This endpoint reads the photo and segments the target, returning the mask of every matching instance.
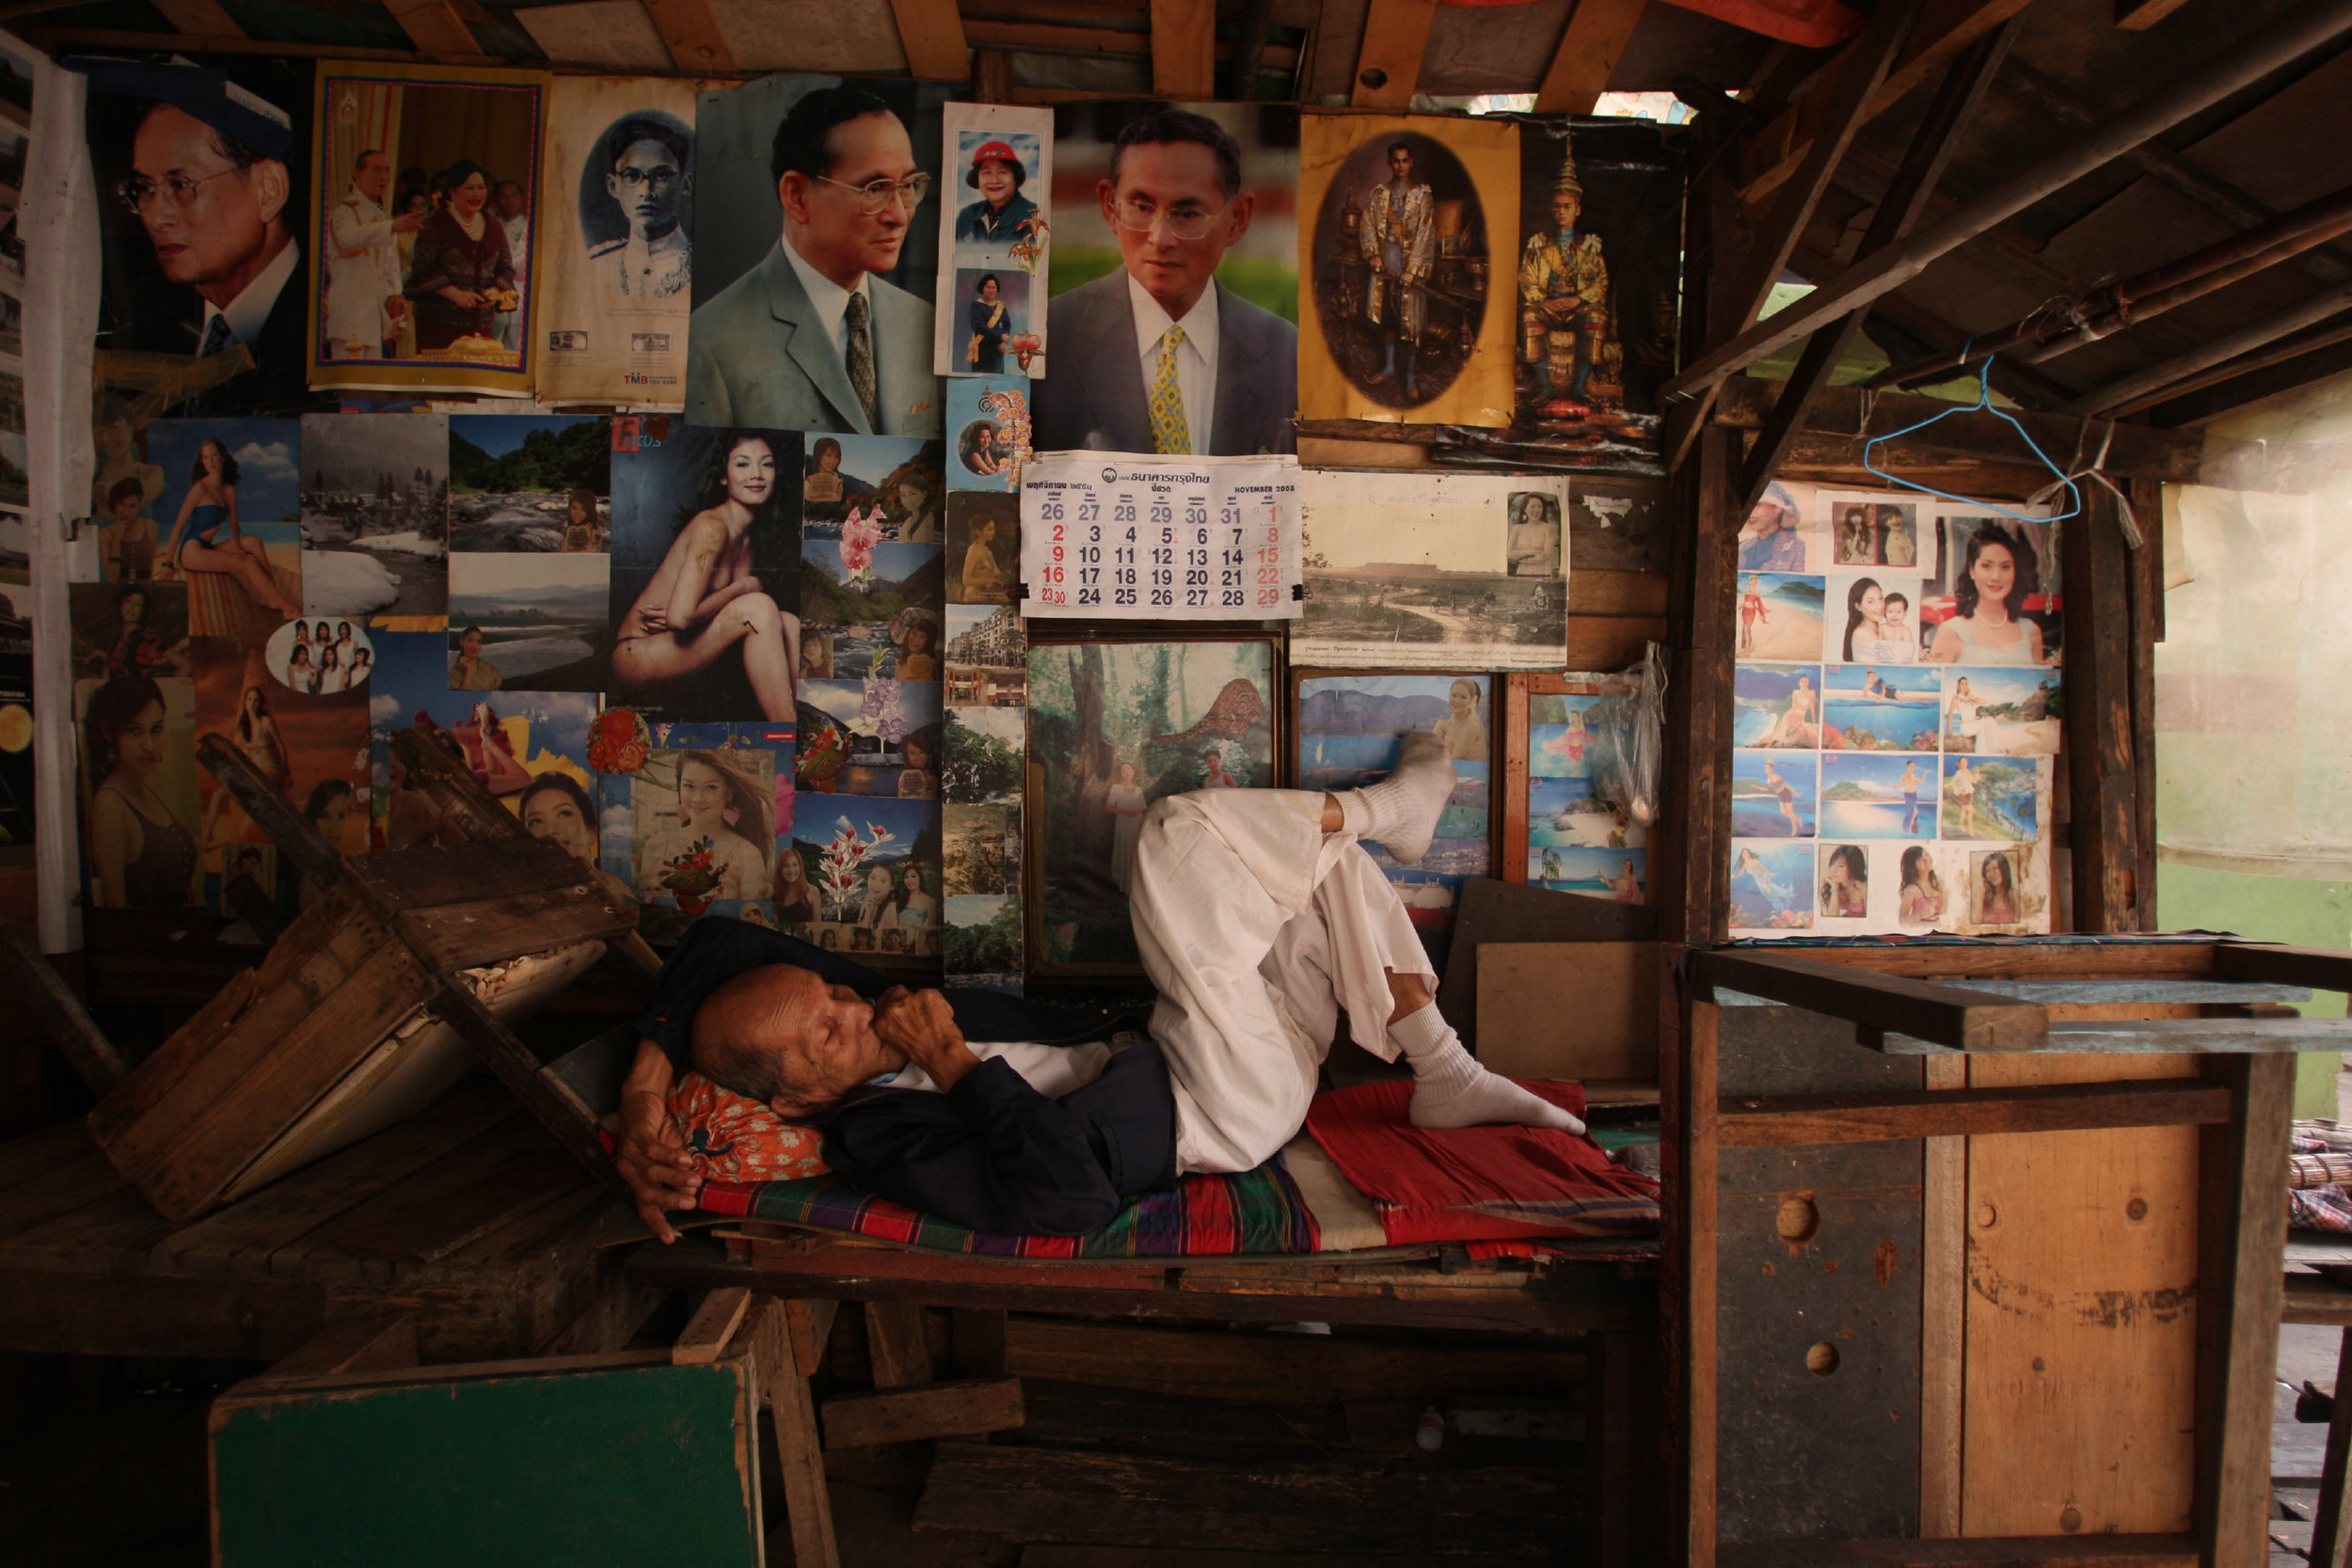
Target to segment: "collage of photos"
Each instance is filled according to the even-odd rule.
[[[1054,115],[1050,109],[955,103],[946,110],[942,198],[938,214],[940,267],[934,370],[940,376],[1042,377],[1046,372],[1047,271],[1053,219]]]
[[[1568,588],[1568,446],[1617,441],[1631,471],[1661,369],[1653,316],[1674,247],[1640,235],[1638,188],[1667,166],[1632,143],[1527,119],[1315,121],[1289,104],[1112,101],[1045,109],[957,103],[954,86],[796,73],[737,83],[259,58],[92,63],[86,135],[105,190],[93,489],[102,578],[75,606],[76,696],[87,779],[87,879],[100,902],[296,908],[302,894],[250,822],[193,765],[195,736],[216,729],[354,849],[443,843],[438,809],[400,777],[389,737],[421,726],[540,836],[557,837],[663,930],[720,911],[1017,992],[1028,974],[1114,973],[1135,963],[1121,884],[1142,806],[1182,789],[1379,775],[1407,730],[1448,735],[1464,773],[1431,858],[1386,869],[1438,949],[1462,877],[1492,873],[1498,672],[1563,667]],[[1295,452],[1295,416],[1329,393],[1368,418],[1545,422],[1550,474],[1316,475],[1325,535],[1306,517],[1297,631],[1031,645],[1025,614],[1020,495],[1040,453],[1078,450],[1265,463]],[[1612,897],[1645,878],[1641,853],[1565,758],[1544,773],[1531,878]],[[1772,661],[1824,663],[1836,608],[1797,580],[1831,569],[1829,546],[1758,564]],[[10,475],[22,490],[16,254],[0,231],[0,582],[13,568]],[[1931,630],[1928,535],[1913,531],[1919,579],[1906,608],[1879,602],[1851,662],[1916,667]],[[1986,750],[2028,742],[2027,694],[1981,677],[1962,694]],[[21,183],[30,71],[0,81],[0,201]],[[1905,536],[1872,515],[1861,562],[1892,572]],[[244,150],[217,188],[182,189],[227,146]],[[1978,768],[1977,813],[2000,821],[2005,782]],[[1285,690],[1284,667],[1318,668],[1319,686]]]
[[[2050,816],[2061,728],[2061,593],[2055,521],[1937,507],[1919,495],[1851,493],[1775,483],[1743,526],[1739,544],[1730,900],[1733,935],[1946,932],[1964,935],[2045,933],[2052,928]]]

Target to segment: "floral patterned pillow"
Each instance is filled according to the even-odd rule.
[[[703,1180],[742,1183],[817,1177],[828,1173],[821,1152],[821,1134],[816,1130],[785,1122],[764,1102],[729,1091],[691,1069],[679,1078],[669,1094],[667,1107]]]

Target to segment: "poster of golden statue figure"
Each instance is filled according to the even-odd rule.
[[[1301,124],[1299,396],[1301,420],[1340,419],[1502,427],[1514,418],[1518,322],[1516,265],[1520,223],[1519,128],[1514,121],[1457,118],[1307,115]]]

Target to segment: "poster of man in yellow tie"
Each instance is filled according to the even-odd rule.
[[[1040,451],[1083,449],[1174,455],[1230,456],[1295,452],[1296,396],[1296,113],[1274,104],[1171,104],[1146,102],[1080,105],[1053,146],[1057,186],[1089,189],[1092,200],[1064,199],[1057,209],[1048,283],[1054,310],[1051,367],[1033,390],[1034,447]]]
[[[1507,119],[1309,114],[1302,120],[1300,214],[1300,417],[1500,427],[1512,422],[1518,329],[1516,283],[1520,205],[1519,125]]]

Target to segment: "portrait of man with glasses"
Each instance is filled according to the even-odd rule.
[[[594,273],[622,296],[641,300],[668,299],[688,288],[691,278],[692,248],[680,206],[691,190],[691,139],[683,130],[641,116],[621,120],[602,139],[603,187],[628,223],[627,234],[590,247]]]
[[[819,87],[797,99],[775,130],[769,169],[781,215],[781,235],[760,261],[694,309],[691,322],[686,402],[689,423],[711,427],[754,426],[898,436],[939,436],[943,422],[939,382],[932,370],[933,306],[882,276],[896,269],[934,181],[919,168],[908,125],[882,97],[862,85]]]
[[[301,178],[289,166],[297,136],[290,114],[215,71],[186,65],[126,65],[91,72],[93,149],[114,197],[106,224],[107,348],[212,358],[244,348],[259,368],[233,375],[191,377],[194,394],[178,411],[212,415],[299,411],[310,404],[304,379],[306,294],[299,241]]]
[[[1163,105],[1120,128],[1096,195],[1119,247],[1120,268],[1054,298],[1052,369],[1033,391],[1035,448],[1227,456],[1295,451],[1297,330],[1292,324],[1242,297],[1217,277],[1219,264],[1251,229],[1256,195],[1244,185],[1241,149],[1223,126],[1200,114]]]

